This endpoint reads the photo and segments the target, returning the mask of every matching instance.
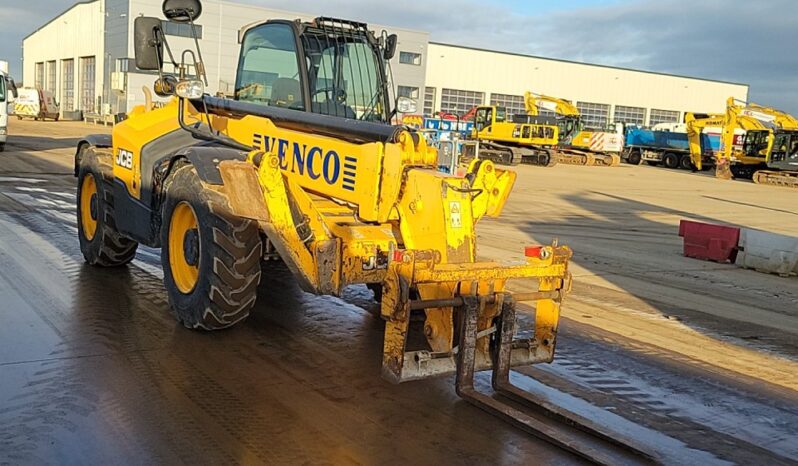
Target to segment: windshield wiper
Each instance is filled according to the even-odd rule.
[[[372,97],[369,102],[368,110],[359,120],[365,120],[375,112],[378,99],[382,96],[383,90],[380,86]]]

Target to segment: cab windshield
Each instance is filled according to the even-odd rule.
[[[6,100],[6,80],[4,76],[0,75],[0,102],[5,102]]]
[[[364,34],[347,34],[337,35],[309,32],[302,35],[308,69],[309,86],[311,97],[311,110],[315,113],[327,114],[362,120],[387,121],[383,81],[377,55]]]
[[[237,76],[235,96],[237,100],[272,106],[301,110],[353,119],[386,122],[388,117],[383,73],[377,48],[373,46],[366,34],[357,30],[307,28],[300,38],[304,56],[300,57],[294,27],[284,23],[270,23],[251,29],[244,38]],[[306,79],[309,92],[309,102],[305,102],[303,86]]]

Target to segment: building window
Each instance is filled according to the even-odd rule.
[[[48,61],[46,64],[46,74],[45,89],[52,92],[56,92],[56,61]]]
[[[443,88],[441,95],[441,111],[462,116],[469,112],[473,107],[483,105],[484,99],[484,93],[480,92],[463,90],[449,89]]]
[[[399,97],[405,97],[413,99],[418,99],[419,95],[419,88],[417,87],[403,86],[399,85],[397,93]]]
[[[424,104],[423,112],[425,116],[432,116],[434,112],[435,99],[436,95],[436,88],[432,87],[425,87]]]
[[[42,89],[44,85],[44,62],[40,62],[35,64],[35,88]]]
[[[607,127],[609,123],[609,112],[610,106],[606,104],[593,103],[587,102],[577,102],[577,108],[581,115],[581,120],[586,128],[603,129]]]
[[[74,60],[70,59],[66,60],[62,60],[62,81],[61,104],[64,111],[74,111]]]
[[[649,126],[653,126],[660,123],[679,123],[679,118],[680,112],[667,110],[651,109],[650,113]]]
[[[179,23],[170,21],[162,20],[162,27],[165,34],[174,36],[192,38],[191,24],[185,23]],[[194,24],[194,27],[197,35],[197,39],[202,39],[203,29],[201,25]]]
[[[399,62],[403,64],[407,64],[419,66],[422,64],[422,55],[418,53],[400,51]]]
[[[491,96],[490,104],[496,106],[504,107],[506,110],[508,120],[511,120],[513,115],[526,115],[526,110],[523,96],[492,93]]]
[[[116,60],[116,67],[115,71],[124,73],[129,72],[130,68],[131,59],[129,58],[120,58]]]
[[[645,124],[645,116],[646,112],[645,108],[615,105],[614,114],[613,118],[614,122],[619,123],[634,124],[642,126]]]
[[[81,108],[84,112],[93,113],[96,111],[95,96],[95,84],[96,66],[95,57],[80,57],[80,98]]]

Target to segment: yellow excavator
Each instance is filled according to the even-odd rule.
[[[474,122],[471,138],[479,141],[479,158],[486,159],[505,165],[516,165],[520,163],[543,166],[553,166],[559,161],[555,150],[558,139],[558,133],[559,129],[555,123],[545,119],[530,121],[515,121],[509,117],[505,107],[495,106],[480,106],[475,109]],[[465,157],[469,158],[475,154],[466,152]]]
[[[386,69],[397,48],[396,35],[376,35],[363,23],[331,18],[308,21],[273,19],[244,27],[239,33],[240,47],[234,98],[214,97],[205,93],[206,79],[200,50],[185,50],[179,63],[173,57],[159,18],[140,16],[133,23],[136,68],[158,74],[153,90],[171,101],[159,109],[149,103],[135,107],[110,135],[88,136],[79,142],[76,154],[78,240],[87,264],[104,267],[123,266],[133,260],[139,244],[159,248],[169,306],[184,327],[207,330],[226,328],[246,318],[257,300],[282,291],[259,287],[264,259],[281,259],[304,291],[321,295],[340,295],[348,285],[368,285],[375,293],[385,325],[382,352],[382,377],[396,383],[456,373],[455,391],[472,404],[579,455],[613,464],[591,445],[578,442],[573,437],[474,387],[474,373],[492,368],[492,391],[543,411],[602,438],[618,443],[618,435],[511,384],[510,367],[553,361],[561,304],[570,289],[570,248],[556,243],[530,246],[509,262],[478,261],[475,225],[482,218],[499,216],[516,179],[514,172],[496,168],[490,160],[473,160],[464,178],[438,172],[436,153],[414,129],[390,124],[398,111],[413,113],[412,100],[392,98]],[[167,20],[184,24],[192,31],[203,7],[199,1],[165,0],[162,9]],[[534,332],[517,334],[516,307],[519,302],[534,303]],[[179,70],[176,76],[162,71],[166,59]]]
[[[731,97],[727,101],[726,113],[719,115],[712,115],[708,118],[688,120],[690,113],[686,117],[692,162],[698,169],[702,168],[700,141],[697,135],[704,126],[718,126],[722,128],[721,146],[717,156],[715,173],[720,178],[752,178],[756,183],[798,187],[798,120],[786,112],[752,103],[741,102]],[[746,132],[741,149],[735,149],[734,142],[735,130],[739,128]]]
[[[539,118],[541,109],[557,114],[557,122],[559,129],[557,147],[561,162],[580,165],[595,165],[616,166],[620,164],[620,153],[623,147],[623,138],[621,133],[610,131],[598,131],[585,128],[579,110],[568,100],[527,91],[524,97],[526,111],[530,118]]]
[[[765,128],[747,131],[740,160],[744,163],[752,158],[754,159],[747,165],[757,167],[750,173],[743,173],[743,176],[750,176],[755,183],[777,185],[798,188],[798,119],[787,113],[771,107],[766,107],[753,103],[746,103],[738,113],[744,118],[760,121]],[[724,144],[731,140],[731,136],[724,131]],[[760,154],[764,152],[766,157],[762,166]]]

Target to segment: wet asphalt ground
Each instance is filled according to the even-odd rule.
[[[18,136],[0,156],[0,359],[0,464],[580,464],[577,458],[519,431],[458,399],[450,377],[395,386],[380,379],[382,325],[368,289],[352,286],[342,299],[313,296],[300,291],[281,264],[265,264],[258,304],[249,319],[231,330],[209,334],[185,330],[168,314],[158,251],[142,248],[131,266],[110,270],[85,266],[78,248],[74,210],[75,183],[68,158],[75,135],[93,128],[69,123],[48,126],[14,122]],[[520,181],[503,220],[489,222],[478,241],[485,256],[505,256],[504,238],[522,238],[531,224],[534,239],[555,235],[574,247],[576,284],[565,310],[554,364],[520,370],[513,381],[650,446],[667,464],[796,464],[798,460],[798,395],[795,390],[797,278],[783,279],[716,264],[693,263],[675,254],[662,253],[679,241],[665,238],[652,222],[667,225],[673,212],[614,205],[594,211],[593,223],[576,207],[566,212],[554,197],[569,199],[554,190],[561,180],[540,188],[530,181],[543,169],[520,167]],[[601,177],[580,167],[554,167],[550,172],[565,179]],[[691,176],[641,167],[624,167],[639,177]],[[798,194],[780,189],[766,188],[781,200]],[[528,201],[542,196],[546,197],[531,216]],[[700,209],[681,204],[678,211],[707,216]],[[761,221],[791,226],[765,212]],[[607,186],[605,195],[618,195],[624,190]]]

